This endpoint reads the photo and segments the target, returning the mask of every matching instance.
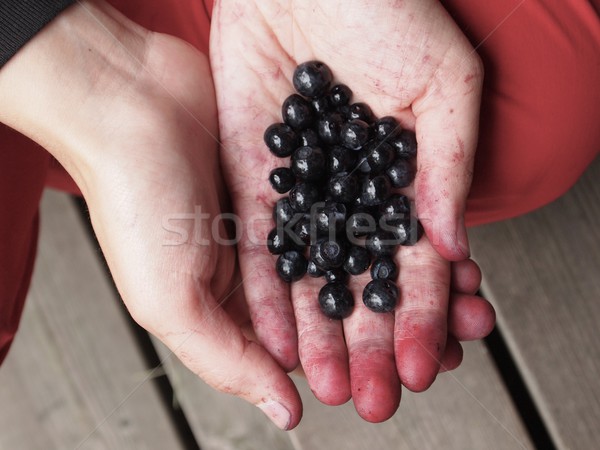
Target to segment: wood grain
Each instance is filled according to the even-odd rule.
[[[557,446],[562,449],[578,449],[595,448],[600,440],[600,380],[600,337],[598,331],[600,313],[600,159],[597,159],[574,188],[566,195],[548,206],[520,218],[473,229],[470,234],[474,256],[484,271],[484,290],[496,308],[501,329]]]
[[[41,450],[81,448],[86,449],[177,449],[181,446],[152,383],[147,380],[143,363],[113,292],[70,199],[62,194],[47,191],[42,202],[42,225],[37,264],[23,319],[15,343],[0,371],[0,448],[15,450]]]

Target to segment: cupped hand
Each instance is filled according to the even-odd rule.
[[[391,416],[399,405],[401,384],[415,391],[425,390],[433,381],[441,368],[452,368],[460,363],[461,350],[457,340],[483,337],[493,326],[493,311],[489,304],[472,295],[481,275],[468,260],[452,267],[448,260],[461,261],[469,256],[467,238],[462,218],[470,182],[475,147],[482,72],[477,56],[451,19],[437,1],[362,1],[349,2],[220,0],[214,12],[211,39],[211,62],[217,95],[223,169],[235,210],[243,224],[237,249],[250,313],[258,340],[287,371],[295,367],[299,358],[315,396],[327,404],[342,404],[352,396],[357,410],[364,419],[378,422]],[[350,285],[358,304],[353,314],[342,322],[330,321],[319,312],[316,298],[323,281],[305,278],[290,287],[276,277],[273,258],[265,248],[266,235],[273,226],[270,210],[278,197],[266,182],[271,169],[288,163],[271,155],[261,139],[266,126],[279,121],[282,101],[294,91],[290,79],[296,64],[316,58],[328,64],[339,82],[347,84],[354,92],[356,101],[367,102],[378,116],[395,115],[405,127],[416,129],[419,148],[414,197],[419,217],[427,233],[416,246],[403,248],[398,252],[400,301],[394,314],[377,315],[365,309],[360,300],[366,276],[353,278]]]
[[[281,429],[296,425],[301,415],[301,402],[292,380],[263,347],[246,338],[243,330],[248,319],[236,263],[235,247],[230,243],[223,211],[227,211],[227,198],[221,178],[217,142],[217,115],[208,58],[180,40],[141,29],[103,2],[87,0],[75,4],[49,25],[0,71],[0,119],[43,144],[68,170],[84,194],[98,239],[122,298],[135,320],[165,343],[184,364],[214,388],[239,396],[262,408]]]

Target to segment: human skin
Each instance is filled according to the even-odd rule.
[[[399,404],[401,384],[414,391],[427,390],[438,373],[446,345],[450,282],[450,261],[463,261],[469,254],[466,231],[462,217],[470,184],[476,141],[482,74],[481,63],[467,40],[437,0],[327,2],[278,0],[219,0],[214,7],[211,41],[211,62],[217,92],[223,167],[235,210],[249,229],[238,246],[242,276],[251,289],[245,292],[258,338],[285,369],[296,366],[296,346],[311,389],[322,402],[339,405],[352,397],[359,414],[368,421],[380,421],[391,417]],[[398,253],[400,301],[394,314],[372,314],[358,300],[354,313],[342,322],[330,321],[321,315],[316,300],[322,281],[306,278],[290,286],[276,280],[273,259],[257,236],[265,236],[273,225],[269,218],[272,205],[278,197],[265,182],[271,169],[286,164],[268,152],[261,137],[268,124],[281,121],[280,110],[283,100],[294,91],[290,78],[297,63],[315,59],[328,63],[338,82],[346,84],[355,92],[354,100],[369,103],[377,116],[394,115],[406,127],[416,130],[419,146],[415,189],[405,192],[415,199],[417,212],[427,234],[415,247],[402,247]],[[351,279],[350,287],[357,300],[369,279],[368,273]]]
[[[221,177],[221,159],[225,175],[233,173],[217,143],[218,128],[214,89],[207,57],[177,38],[146,31],[101,1],[85,0],[69,8],[43,30],[0,70],[0,120],[38,142],[62,163],[82,191],[88,205],[94,228],[120,294],[134,320],[157,337],[191,370],[215,388],[238,396],[260,407],[280,428],[291,429],[299,423],[303,409],[296,387],[287,373],[298,364],[296,321],[322,323],[323,318],[301,308],[296,297],[281,308],[296,309],[284,331],[278,322],[262,324],[251,301],[256,290],[255,279],[239,275],[235,247],[218,244],[209,228],[190,221],[176,224],[189,238],[182,243],[172,232],[172,219],[196,211],[198,207],[212,219],[230,210],[228,194]],[[458,340],[480,338],[493,326],[493,311],[488,303],[473,295],[481,279],[477,266],[469,259],[451,266],[431,251],[429,259],[409,270],[442,273],[445,290],[452,284],[452,295],[445,294],[445,304],[450,299],[450,316],[445,313],[441,333],[453,336],[439,356],[448,370],[460,364],[461,352]],[[333,404],[351,393],[345,386],[343,393],[316,392],[320,399]],[[379,354],[370,353],[370,362],[390,372],[388,347],[381,360]],[[335,331],[330,337],[343,356],[348,352],[340,344],[337,324],[325,324]],[[378,420],[396,410],[386,405],[375,415],[362,414],[368,420]],[[319,361],[304,365],[310,380]],[[240,202],[238,190],[228,191],[235,205]],[[261,286],[278,284],[277,279],[260,279]],[[348,363],[341,360],[335,371],[348,370]],[[388,328],[380,339],[388,341],[394,336]],[[264,333],[271,328],[276,339],[265,340]],[[399,402],[399,382],[394,368],[398,393],[393,400]],[[262,191],[266,181],[254,180]],[[277,352],[277,341],[284,352]],[[258,328],[256,338],[251,326]],[[349,382],[350,375],[340,375]]]

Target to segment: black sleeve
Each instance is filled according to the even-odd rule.
[[[0,68],[23,46],[39,31],[56,16],[76,0],[0,0]]]

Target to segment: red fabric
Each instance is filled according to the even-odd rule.
[[[580,0],[553,2],[549,0],[509,0],[502,2],[482,2],[478,0],[446,0],[444,4],[482,57],[486,71],[482,106],[480,138],[472,191],[468,200],[467,223],[471,225],[500,220],[519,215],[548,203],[568,190],[600,150],[600,128],[596,125],[600,114],[600,39],[599,4]],[[79,192],[66,174],[48,154],[31,142],[5,127],[0,127],[0,152],[2,159],[0,170],[0,361],[5,357],[17,327],[33,265],[37,232],[37,206],[45,183],[73,192]],[[156,0],[137,1],[113,0],[113,4],[126,15],[149,29],[176,35],[190,42],[202,51],[207,52],[212,1]]]

